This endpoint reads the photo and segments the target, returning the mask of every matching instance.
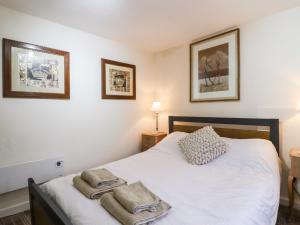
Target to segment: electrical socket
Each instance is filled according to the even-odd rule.
[[[62,168],[64,165],[64,161],[63,160],[59,160],[61,161],[57,161],[55,164],[55,167],[58,168]]]

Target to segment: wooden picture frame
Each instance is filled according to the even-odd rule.
[[[59,99],[69,99],[70,95],[69,52],[54,49],[32,44],[7,39],[3,39],[3,97],[22,98],[36,98]]]
[[[131,64],[124,63],[107,59],[101,58],[102,76],[102,99],[119,99],[136,100],[136,66]]]
[[[234,29],[190,44],[190,102],[201,102],[224,101],[235,101],[240,100],[240,47],[239,29]]]

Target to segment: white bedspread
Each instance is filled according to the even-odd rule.
[[[130,183],[140,180],[151,190],[172,206],[170,213],[155,224],[162,225],[275,225],[279,203],[280,179],[278,157],[274,147],[269,141],[256,139],[241,140],[224,138],[231,148],[227,153],[210,163],[200,166],[190,165],[185,160],[177,145],[177,141],[187,133],[175,132],[167,137],[160,143],[148,151],[102,166],[108,169],[118,176],[126,180]],[[45,184],[43,188],[57,203],[69,217],[74,225],[115,225],[120,224],[101,207],[98,200],[90,200],[85,197],[72,186],[73,174],[62,178],[55,179]]]

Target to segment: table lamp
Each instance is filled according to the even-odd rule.
[[[158,117],[159,113],[161,110],[161,103],[158,101],[153,101],[151,109],[151,111],[155,113],[156,117],[156,132],[158,132]]]

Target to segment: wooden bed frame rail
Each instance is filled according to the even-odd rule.
[[[38,184],[36,184],[32,178],[28,178],[29,197],[30,201],[31,221],[32,225],[72,225],[71,221],[60,207],[45,193],[41,189]],[[194,122],[201,123],[222,124],[245,125],[264,126],[268,126],[270,129],[268,139],[272,141],[278,152],[279,150],[279,119],[263,119],[241,118],[225,118],[203,117],[191,117],[169,116],[169,133],[172,133],[174,130],[174,122]]]
[[[214,124],[237,125],[254,126],[258,126],[269,127],[269,131],[268,131],[264,133],[268,133],[267,138],[263,137],[266,139],[270,140],[272,142],[276,149],[278,154],[279,154],[279,120],[277,119],[273,119],[251,118],[233,118],[211,117],[196,117],[174,116],[169,116],[169,133],[171,133],[175,131],[175,127],[174,123],[177,122],[184,122],[199,123]],[[244,139],[246,135],[250,136],[247,138],[255,138],[255,135],[253,135],[253,132],[249,132],[244,134],[245,135],[239,135],[243,137]],[[234,132],[234,134],[230,136],[231,135],[227,136],[225,134],[224,137],[239,138],[237,134],[238,132]],[[223,130],[230,130],[230,129],[226,128]],[[241,130],[237,130],[240,132],[244,132]],[[256,131],[256,133],[262,132],[260,131]],[[232,132],[235,129],[231,129],[231,131]],[[231,134],[228,131],[227,134]]]

